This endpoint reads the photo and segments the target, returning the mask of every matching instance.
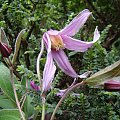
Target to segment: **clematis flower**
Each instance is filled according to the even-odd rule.
[[[53,80],[56,68],[54,64],[53,59],[54,59],[57,64],[62,71],[66,74],[74,78],[80,77],[74,70],[71,65],[64,51],[65,48],[69,50],[73,50],[79,52],[84,52],[90,48],[93,44],[94,43],[99,39],[100,35],[96,27],[94,34],[93,41],[89,42],[82,41],[71,37],[73,36],[78,32],[80,28],[82,28],[85,23],[90,15],[91,15],[91,12],[87,9],[85,9],[76,16],[65,28],[59,31],[55,30],[50,30],[43,34],[43,40],[45,44],[47,51],[47,58],[45,66],[43,73],[43,77],[42,90],[45,91],[49,90],[51,86],[52,80]]]
[[[8,58],[10,55],[12,51],[11,48],[10,49],[6,43],[4,43],[0,42],[0,51],[3,57],[4,57]]]
[[[33,80],[32,82],[31,80],[30,84],[31,88],[35,90],[36,91],[40,91],[40,86],[36,85]]]

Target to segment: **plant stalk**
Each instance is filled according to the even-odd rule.
[[[40,59],[44,50],[44,43],[42,38],[41,43],[41,49],[39,54],[37,60],[36,68],[39,82],[40,82],[40,86],[42,85],[41,81],[40,70]],[[44,120],[45,118],[45,97],[42,97],[42,113],[41,120]],[[41,88],[42,88],[43,87],[41,87]]]
[[[41,120],[45,120],[45,98],[42,98],[42,115]]]
[[[8,59],[8,60],[10,64],[10,72],[11,78],[11,82],[13,89],[14,94],[17,106],[21,116],[22,120],[25,120],[25,118],[21,109],[19,100],[18,99],[17,93],[15,87],[15,85],[13,77],[13,69],[12,64],[9,58]]]
[[[44,50],[44,45],[43,40],[42,38],[41,45],[41,50],[38,56],[37,61],[36,67],[39,83],[40,81],[40,85],[41,87],[41,82],[40,69],[40,59]]]
[[[58,103],[55,108],[52,115],[50,120],[54,120],[54,117],[57,110],[61,104],[62,102],[69,93],[76,88],[81,86],[85,84],[84,83],[83,81],[81,82],[76,84],[68,88]]]

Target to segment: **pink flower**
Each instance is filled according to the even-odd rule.
[[[75,72],[70,63],[68,59],[68,58],[64,52],[64,50],[65,48],[69,50],[73,50],[79,52],[84,52],[90,48],[93,44],[94,43],[99,39],[100,35],[96,27],[94,34],[93,41],[89,42],[85,42],[77,39],[72,38],[79,30],[79,29],[83,27],[84,23],[86,22],[88,18],[91,14],[91,12],[87,9],[85,9],[76,16],[65,28],[59,31],[55,30],[50,30],[43,34],[43,40],[45,44],[47,51],[47,58],[45,66],[43,73],[43,79],[42,90],[45,91],[49,90],[51,86],[52,80],[53,80],[56,69],[56,66],[54,65],[53,58],[57,64],[62,71],[66,74],[74,78],[80,77],[79,76],[76,72]]]
[[[33,82],[35,81],[31,81],[30,84],[31,88],[35,90],[36,91],[40,91],[40,86],[38,86]]]
[[[115,91],[113,92],[117,91],[120,91],[120,81],[116,80],[110,80],[104,83],[104,89],[107,91]]]
[[[0,42],[0,51],[3,57],[4,57],[8,58],[10,55],[12,51],[11,48],[10,49],[6,43],[4,43]]]

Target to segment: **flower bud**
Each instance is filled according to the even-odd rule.
[[[107,91],[116,92],[120,91],[120,81],[115,80],[111,80],[104,83],[104,89]]]
[[[11,48],[9,48],[7,44],[0,42],[0,51],[3,57],[4,57],[8,58],[10,55],[12,51]]]
[[[33,80],[32,82],[31,80],[30,84],[31,88],[35,90],[36,91],[40,91],[40,86],[36,85]]]

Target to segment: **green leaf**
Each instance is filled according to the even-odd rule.
[[[20,114],[18,110],[16,109],[4,109],[0,110],[0,120],[22,120],[20,118]]]
[[[8,45],[9,45],[9,43],[5,33],[3,29],[1,27],[0,29],[0,42],[4,42],[5,43]]]
[[[4,109],[9,109],[7,108],[11,109],[15,109],[16,107],[16,106],[10,99],[9,100],[6,96],[2,95],[0,97],[0,107]]]
[[[30,95],[26,95],[26,99],[23,107],[23,110],[26,116],[26,118],[27,118],[33,115],[34,113],[34,108],[31,103],[32,101],[32,99]],[[21,83],[22,89],[26,88],[26,79],[27,79],[24,75],[22,78],[22,82]],[[30,81],[28,81],[28,87],[30,85]]]
[[[20,47],[22,37],[25,32],[25,29],[22,29],[24,30],[20,30],[22,31],[18,34],[15,45],[15,51],[13,56],[12,63],[14,64],[17,58]]]
[[[24,104],[23,110],[26,116],[26,118],[28,118],[34,114],[34,107],[31,105],[32,99],[28,94],[26,97],[26,100]]]
[[[95,86],[100,84],[106,81],[107,80],[112,79],[112,78],[120,76],[120,60],[118,61],[113,64],[109,66],[104,69],[103,69],[98,72],[94,74],[85,81],[85,83],[91,85]]]
[[[114,77],[110,80],[113,80],[120,81],[120,76],[116,77]]]
[[[1,63],[0,64],[0,87],[3,91],[4,93],[8,98],[14,102],[15,102],[15,100],[12,86],[10,80],[10,72],[8,68],[4,65]]]

